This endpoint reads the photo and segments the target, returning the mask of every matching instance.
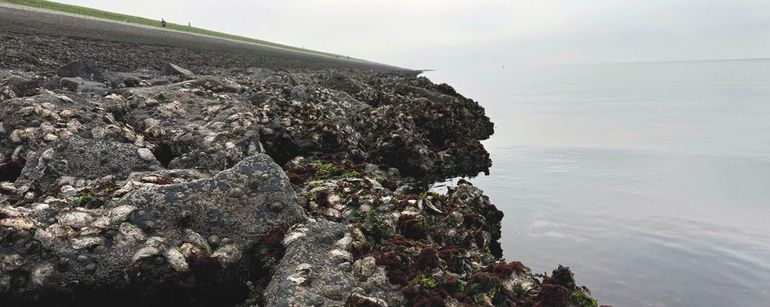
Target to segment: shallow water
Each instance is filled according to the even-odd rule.
[[[770,306],[770,183],[770,61],[701,62],[568,66],[533,69],[494,69],[471,71],[438,71],[427,74],[433,81],[451,83],[459,92],[481,102],[496,125],[496,135],[484,142],[494,159],[490,175],[471,180],[487,192],[493,202],[505,212],[502,243],[507,260],[521,260],[537,272],[550,272],[558,263],[572,267],[580,283],[588,286],[601,303],[621,306]]]

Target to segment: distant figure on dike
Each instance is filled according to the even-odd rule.
[[[165,20],[162,18],[161,23],[161,27],[166,28],[167,24]]]

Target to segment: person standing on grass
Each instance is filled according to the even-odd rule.
[[[161,27],[166,28],[167,24],[165,20],[162,18],[161,21]]]

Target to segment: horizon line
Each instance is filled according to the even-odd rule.
[[[770,57],[755,57],[751,58],[725,58],[721,59],[717,58],[713,59],[703,59],[681,60],[664,60],[642,61],[636,61],[614,62],[607,62],[589,63],[584,65],[613,65],[636,64],[656,64],[679,63],[684,63],[707,62],[720,62],[743,61],[770,61]]]

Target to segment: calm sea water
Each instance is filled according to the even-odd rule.
[[[474,71],[438,71],[427,74],[432,80],[451,84],[462,94],[481,102],[496,125],[496,134],[485,143],[493,158],[492,174],[471,180],[487,192],[493,202],[505,212],[502,244],[507,260],[520,260],[538,272],[550,272],[558,263],[572,267],[580,284],[588,286],[601,303],[617,306],[770,306],[770,61],[723,61],[703,62],[568,66],[533,69],[498,68]]]

